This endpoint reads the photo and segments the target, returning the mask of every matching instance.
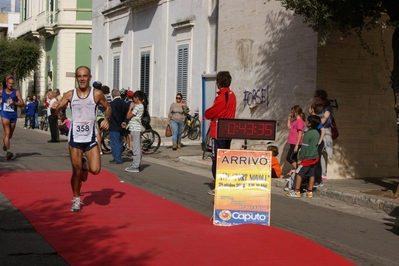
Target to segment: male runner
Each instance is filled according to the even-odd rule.
[[[6,75],[6,88],[0,89],[0,94],[2,98],[1,109],[1,119],[4,131],[3,144],[3,151],[6,151],[6,159],[9,160],[13,157],[13,153],[10,150],[10,140],[12,137],[16,126],[17,118],[17,107],[24,107],[24,102],[21,96],[20,91],[15,89],[14,86],[15,81],[13,75]]]
[[[83,182],[87,181],[88,172],[97,175],[101,169],[101,159],[99,149],[96,138],[96,127],[97,105],[100,104],[105,108],[105,118],[99,126],[103,129],[108,129],[109,125],[109,120],[111,113],[111,108],[101,90],[92,89],[90,86],[91,72],[89,68],[85,66],[81,66],[76,69],[75,76],[78,87],[65,93],[61,101],[53,103],[52,109],[57,113],[70,102],[72,121],[68,138],[70,158],[73,170],[71,181],[71,185],[74,199],[70,210],[73,212],[79,212],[81,203],[80,198],[80,190]],[[84,152],[88,160],[82,157]]]

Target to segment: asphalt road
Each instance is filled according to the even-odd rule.
[[[303,199],[291,199],[284,197],[283,192],[280,188],[272,188],[271,225],[303,236],[316,242],[351,260],[358,265],[398,265],[399,257],[399,228],[392,228],[392,218],[382,213],[378,213],[368,209],[346,205],[340,202],[325,198]],[[161,147],[159,154],[143,156],[142,173],[125,173],[124,168],[128,166],[131,159],[125,156],[123,165],[113,165],[108,163],[110,155],[103,155],[103,168],[112,172],[123,181],[170,200],[210,217],[213,210],[213,198],[205,193],[212,185],[212,178],[209,170],[183,165],[176,160],[176,153],[171,152],[170,147]],[[29,223],[0,193],[0,265],[66,265],[65,261],[37,234]],[[49,132],[27,130],[17,128],[11,143],[11,149],[15,156],[14,160],[6,161],[3,154],[0,158],[0,171],[23,170],[27,171],[50,170],[71,170],[70,165],[66,139],[59,143],[48,144]],[[94,177],[89,176],[88,182],[94,182]],[[202,154],[198,147],[197,155]],[[3,132],[0,128],[0,135],[3,136]],[[193,153],[197,153],[196,149],[192,149]],[[311,260],[311,250],[308,258]],[[290,256],[289,249],[286,256]]]

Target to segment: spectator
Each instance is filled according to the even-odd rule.
[[[325,133],[325,129],[322,123],[321,122],[318,128],[318,129],[320,136],[320,138],[318,144],[318,154],[320,159],[318,161],[316,165],[315,172],[315,182],[314,187],[318,187],[323,186],[322,179],[322,172],[321,159],[324,148],[324,140],[323,140]],[[310,115],[318,115],[322,112],[323,108],[323,104],[320,102],[314,102],[309,109]]]
[[[34,119],[35,115],[36,106],[35,102],[31,101],[29,96],[28,95],[26,104],[25,121],[24,129],[26,129],[28,125],[28,120],[29,122],[29,129],[34,129],[35,127],[35,123]]]
[[[183,100],[183,97],[181,93],[177,93],[176,96],[176,101],[171,104],[169,109],[168,118],[168,124],[170,125],[172,132],[172,149],[175,150],[178,148],[180,149],[181,147],[181,139],[185,118],[185,117],[188,113],[188,108],[185,104]]]
[[[65,135],[68,136],[70,127],[71,126],[71,122],[66,116],[64,113],[60,113],[59,116],[60,121],[59,126],[59,131],[61,135]]]
[[[294,171],[297,167],[297,154],[301,146],[305,127],[304,116],[302,109],[299,105],[296,105],[291,108],[290,114],[288,115],[287,124],[289,131],[287,142],[290,145],[289,150],[286,156],[286,160],[291,164]]]
[[[325,130],[325,134],[323,140],[324,144],[323,153],[320,159],[321,160],[322,176],[322,182],[326,181],[327,177],[327,162],[326,157],[330,160],[333,155],[333,143],[331,131],[331,126],[333,115],[333,110],[328,99],[328,93],[324,90],[315,90],[314,97],[316,102],[322,103],[323,108],[319,116],[321,118],[321,122]]]
[[[35,93],[32,97],[32,102],[36,103],[35,104],[34,119],[34,128],[39,128],[38,118],[39,102]]]
[[[141,91],[135,91],[133,98],[134,104],[131,105],[127,114],[127,119],[131,121],[129,121],[129,126],[131,133],[133,148],[132,154],[133,159],[132,163],[129,167],[125,168],[125,171],[130,172],[140,172],[140,168],[142,152],[141,139],[141,128],[142,130],[141,118],[144,112],[144,106],[142,102],[144,98],[144,93]]]
[[[48,93],[47,96],[49,100],[49,107],[47,110],[49,125],[51,135],[51,139],[46,142],[51,143],[57,143],[59,142],[59,138],[58,119],[58,115],[54,113],[54,109],[53,111],[52,106],[56,101],[57,103],[57,98],[60,94],[58,89],[54,89],[54,90]]]
[[[278,147],[276,146],[271,145],[267,147],[267,150],[272,152],[272,178],[280,178],[281,174],[281,167],[277,157],[279,153]]]
[[[317,130],[320,124],[320,116],[312,115],[307,118],[307,126],[309,129],[305,133],[301,149],[299,155],[298,167],[296,171],[294,190],[291,190],[285,194],[289,197],[297,198],[301,196],[310,198],[314,196],[313,195],[314,176],[316,164],[319,159],[318,152],[317,148],[320,137],[320,135]],[[308,187],[305,193],[300,194],[300,189],[303,179],[309,179]]]
[[[216,83],[218,90],[217,95],[214,101],[212,106],[205,111],[205,119],[211,120],[210,127],[210,136],[212,139],[212,174],[215,181],[216,178],[216,158],[218,149],[230,149],[231,139],[217,139],[216,130],[216,126],[218,118],[235,118],[236,108],[236,97],[233,91],[229,88],[231,83],[232,77],[228,71],[221,71],[217,73]],[[215,189],[207,191],[209,195],[215,195]]]
[[[111,113],[109,129],[110,142],[111,146],[111,151],[113,159],[108,162],[115,164],[122,164],[123,140],[125,132],[126,125],[128,121],[126,118],[127,112],[128,110],[126,105],[120,96],[120,93],[118,89],[112,89],[112,96],[113,100],[111,103]]]

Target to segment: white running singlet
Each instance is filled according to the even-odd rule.
[[[73,141],[79,143],[88,143],[92,141],[93,133],[95,137],[97,132],[95,124],[97,115],[97,105],[94,99],[94,89],[90,88],[90,94],[85,98],[79,98],[75,87],[73,94],[70,104],[71,116],[72,120],[71,124],[70,131],[73,135]],[[71,140],[71,134],[69,134],[69,140]]]

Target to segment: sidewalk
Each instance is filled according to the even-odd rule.
[[[381,179],[363,178],[357,179],[349,179],[329,180],[325,182],[323,187],[318,188],[315,192],[315,196],[336,199],[351,205],[361,206],[372,209],[376,211],[383,212],[393,217],[398,217],[395,222],[399,227],[399,199],[385,197],[380,195],[390,195],[389,190],[394,191],[398,182],[398,178],[383,178]],[[172,151],[172,138],[164,136],[164,128],[154,128],[159,134],[161,138],[161,149],[155,154],[146,156],[145,158],[163,165],[169,161],[178,161],[185,164],[210,171],[211,166],[211,162],[210,158],[202,159],[201,140],[191,140],[185,137],[182,141],[183,148],[176,151]],[[287,182],[282,177],[281,179],[272,179],[272,186],[282,190],[285,186]],[[23,127],[23,119],[18,119],[17,127]],[[46,134],[50,135],[49,131],[36,130]],[[68,139],[64,136],[59,137],[63,139]]]
[[[380,195],[389,195],[390,190],[395,191],[398,180],[397,178],[388,178],[376,179],[366,178],[364,179],[349,179],[329,180],[325,182],[323,186],[316,189],[315,194],[316,197],[325,197],[342,201],[348,204],[353,205],[360,206],[372,209],[376,211],[383,212],[393,217],[399,217],[399,199],[385,197]],[[211,165],[211,160],[208,158],[203,161],[202,156],[183,156],[185,155],[177,157],[179,161],[186,164],[207,169],[210,169]],[[279,179],[272,179],[272,186],[282,190],[285,186],[287,181],[283,178]],[[399,227],[399,218],[396,223]],[[197,149],[201,149],[200,145]],[[187,149],[189,146],[181,150]]]

